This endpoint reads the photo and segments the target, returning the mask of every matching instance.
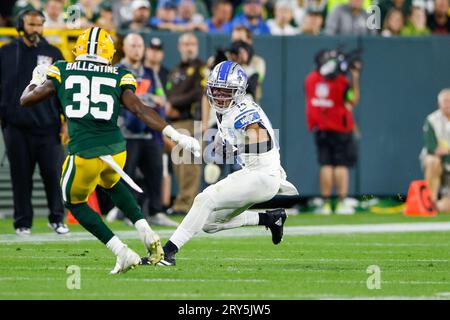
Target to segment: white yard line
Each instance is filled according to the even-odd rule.
[[[291,236],[324,235],[346,234],[391,233],[416,232],[423,232],[450,231],[450,222],[426,222],[422,223],[403,223],[381,224],[342,225],[304,226],[289,226],[285,228],[285,236]],[[13,234],[5,235],[0,235],[0,244],[17,243],[29,243],[54,242],[71,241],[96,240],[93,236],[86,232],[72,232],[71,234],[62,236],[53,233],[33,234],[28,237],[19,237]],[[222,231],[212,235],[204,233],[202,233],[197,237],[208,237],[212,238],[229,237],[243,237],[268,236],[270,232],[261,228],[249,227]],[[122,239],[138,239],[137,231],[119,231],[115,233]],[[164,238],[169,237],[173,232],[173,230],[159,230],[159,235]]]

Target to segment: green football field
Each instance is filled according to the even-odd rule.
[[[108,274],[115,262],[113,255],[99,242],[94,240],[79,226],[71,226],[71,236],[59,236],[50,232],[44,218],[36,219],[32,236],[24,239],[16,236],[13,232],[11,219],[0,220],[0,299],[218,299],[222,300],[255,299],[429,299],[450,299],[450,215],[440,215],[434,218],[408,218],[400,214],[380,215],[368,213],[359,213],[353,216],[317,216],[310,214],[301,214],[287,218],[284,242],[277,246],[271,245],[270,232],[261,227],[242,228],[211,235],[201,234],[186,245],[178,255],[176,267],[159,267],[141,266],[125,274],[114,276]],[[134,230],[120,222],[114,222],[111,226],[130,247],[142,254],[144,250]],[[155,228],[165,242],[174,230],[166,228]],[[67,273],[67,268],[80,271]]]

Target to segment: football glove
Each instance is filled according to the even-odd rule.
[[[190,136],[179,133],[176,129],[169,125],[163,129],[162,133],[171,139],[179,144],[183,149],[188,151],[194,154],[195,157],[200,157],[201,153],[200,152],[200,145],[198,141],[194,138]]]
[[[38,86],[42,84],[47,80],[46,75],[48,70],[48,66],[46,65],[44,65],[40,64],[42,65],[37,65],[34,69],[32,74],[32,78],[30,82],[30,84],[34,84]]]

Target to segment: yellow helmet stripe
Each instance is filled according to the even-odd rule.
[[[89,54],[91,55],[95,55],[96,53],[97,45],[98,41],[98,37],[101,29],[98,27],[96,27],[92,29],[91,32],[89,39]]]

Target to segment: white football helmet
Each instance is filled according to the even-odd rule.
[[[230,61],[224,61],[215,66],[208,78],[206,86],[206,93],[210,104],[218,113],[223,114],[228,112],[246,95],[247,82],[248,78],[242,67],[237,63]]]

